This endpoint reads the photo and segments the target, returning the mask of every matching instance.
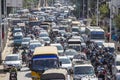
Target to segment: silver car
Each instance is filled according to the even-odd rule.
[[[10,54],[8,55],[7,55],[3,63],[4,69],[4,70],[8,70],[12,67],[10,66],[14,66],[19,70],[21,70],[22,66],[22,60],[20,55],[18,54]]]

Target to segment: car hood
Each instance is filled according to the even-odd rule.
[[[65,51],[63,50],[58,50],[58,53],[63,53]]]
[[[22,42],[22,44],[29,44],[29,42]]]
[[[62,64],[62,68],[71,68],[73,66],[70,64]]]
[[[74,55],[68,55],[66,56],[70,59],[73,59]]]
[[[104,40],[90,40],[96,43],[104,43],[106,41]]]
[[[120,66],[116,66],[117,70],[120,70]]]
[[[13,64],[20,64],[22,62],[20,61],[5,61],[4,64],[8,64],[6,65]]]
[[[85,74],[83,75],[74,75],[74,78],[84,80],[95,80],[97,79],[93,79],[97,77],[94,75],[89,75]]]
[[[94,77],[85,77],[81,78],[81,80],[98,80],[98,78]]]

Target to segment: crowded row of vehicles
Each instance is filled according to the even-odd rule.
[[[4,68],[5,70],[9,69],[11,65],[15,65],[15,67],[19,70],[21,70],[23,64],[27,65],[31,71],[31,76],[32,80],[50,80],[57,79],[68,80],[72,79],[77,80],[97,80],[100,78],[103,80],[109,79],[115,77],[114,79],[119,80],[115,76],[118,71],[116,65],[116,61],[115,59],[117,54],[115,52],[115,44],[113,43],[106,42],[105,33],[105,32],[101,27],[95,26],[89,26],[83,22],[85,21],[76,19],[72,13],[72,11],[69,7],[65,6],[61,6],[65,8],[61,8],[60,4],[59,6],[55,7],[44,7],[39,10],[34,9],[25,13],[17,13],[15,14],[19,16],[12,16],[10,20],[13,42],[13,50],[12,54],[8,55],[5,60],[4,63]],[[20,23],[25,25],[17,25],[20,24]]]

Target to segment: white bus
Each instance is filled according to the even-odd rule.
[[[93,26],[88,26],[90,27],[86,27],[86,31],[85,32],[87,36],[88,34],[88,38],[90,41],[97,42],[105,42],[105,33],[103,29],[99,27]]]

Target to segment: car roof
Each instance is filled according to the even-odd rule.
[[[49,45],[53,46],[61,46],[61,44],[59,43],[53,43]]]
[[[16,32],[15,31],[14,36],[23,35],[22,32]]]
[[[9,54],[5,57],[10,56],[19,56],[19,54]]]
[[[64,58],[70,59],[66,56],[59,56],[59,58],[63,59]]]

